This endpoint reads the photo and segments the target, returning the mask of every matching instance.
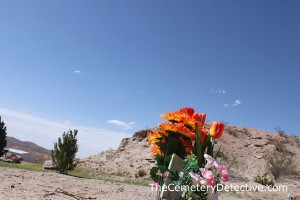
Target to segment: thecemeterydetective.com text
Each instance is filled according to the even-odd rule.
[[[260,185],[253,185],[249,184],[237,185],[231,184],[227,185],[219,184],[215,186],[199,185],[190,185],[192,186],[186,185],[176,185],[171,183],[171,184],[163,186],[163,187],[156,184],[150,184],[151,186],[151,190],[154,191],[174,191],[178,192],[185,191],[190,191],[194,192],[197,191],[204,192],[209,190],[210,191],[214,191],[221,192],[219,191],[231,192],[235,191],[236,192],[250,192],[254,191],[263,192],[283,192],[288,191],[288,187],[285,185],[266,186]]]

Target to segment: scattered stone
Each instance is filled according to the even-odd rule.
[[[252,137],[252,139],[262,139],[262,137],[260,136],[254,136],[256,137]]]

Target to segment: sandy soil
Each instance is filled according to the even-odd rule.
[[[110,182],[99,180],[84,179],[80,178],[63,175],[53,172],[34,172],[25,170],[6,168],[0,168],[0,200],[20,200],[24,199],[29,200],[39,200],[43,199],[52,200],[74,200],[75,198],[69,196],[55,191],[59,188],[70,193],[76,194],[82,197],[88,198],[89,197],[95,198],[99,200],[104,200],[108,199],[121,200],[128,199],[133,200],[137,199],[154,200],[156,193],[149,187],[132,185],[121,183]]]
[[[7,168],[0,167],[0,200],[39,200],[43,199],[48,200],[74,200],[75,198],[59,192],[58,189],[82,197],[81,200],[87,199],[110,200],[139,200],[152,200],[156,199],[156,191],[151,191],[151,187],[133,185],[108,181],[87,179],[79,178],[60,174],[53,172],[37,172],[19,169]],[[288,192],[282,192],[265,193],[257,192],[242,192],[240,193],[223,193],[219,196],[219,200],[237,200],[244,199],[242,200],[265,199],[267,200],[282,199],[286,200]],[[294,188],[298,188],[298,181],[293,181]]]

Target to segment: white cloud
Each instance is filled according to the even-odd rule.
[[[118,132],[110,130],[94,127],[81,126],[73,125],[70,121],[61,122],[57,122],[49,120],[36,116],[22,112],[18,112],[10,110],[4,108],[0,108],[0,115],[5,123],[7,127],[7,132],[8,136],[12,136],[25,141],[30,141],[35,143],[48,149],[52,149],[53,145],[62,134],[64,132],[69,130],[78,129],[78,135],[77,135],[79,147],[79,152],[77,153],[77,157],[85,157],[90,155],[94,155],[100,152],[109,148],[117,148],[121,141],[124,137],[128,137],[129,135],[123,132]]]
[[[232,103],[232,107],[237,106],[241,104],[241,101],[237,99],[238,100],[236,100]]]
[[[80,72],[80,70],[75,70],[74,72],[75,74],[79,74]]]
[[[117,125],[115,126],[119,126],[121,127],[125,130],[128,130],[133,128],[133,125],[137,122],[125,122],[117,120],[108,120],[107,123]]]
[[[211,89],[211,93],[225,95],[227,92],[225,90],[218,88],[215,90],[216,89]]]
[[[23,111],[29,114],[38,115],[40,115],[40,113],[34,111],[29,109],[24,108]]]
[[[227,103],[224,104],[224,107],[234,107],[240,105],[241,105],[241,101],[237,99],[238,100],[236,100],[232,103],[231,104]]]

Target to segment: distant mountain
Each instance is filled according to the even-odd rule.
[[[30,153],[33,156],[34,162],[38,163],[42,163],[46,160],[52,159],[51,158],[51,151],[40,146],[32,142],[27,141],[23,141],[16,139],[17,138],[7,136],[6,138],[7,140],[7,144],[6,148],[12,148],[25,151]]]

